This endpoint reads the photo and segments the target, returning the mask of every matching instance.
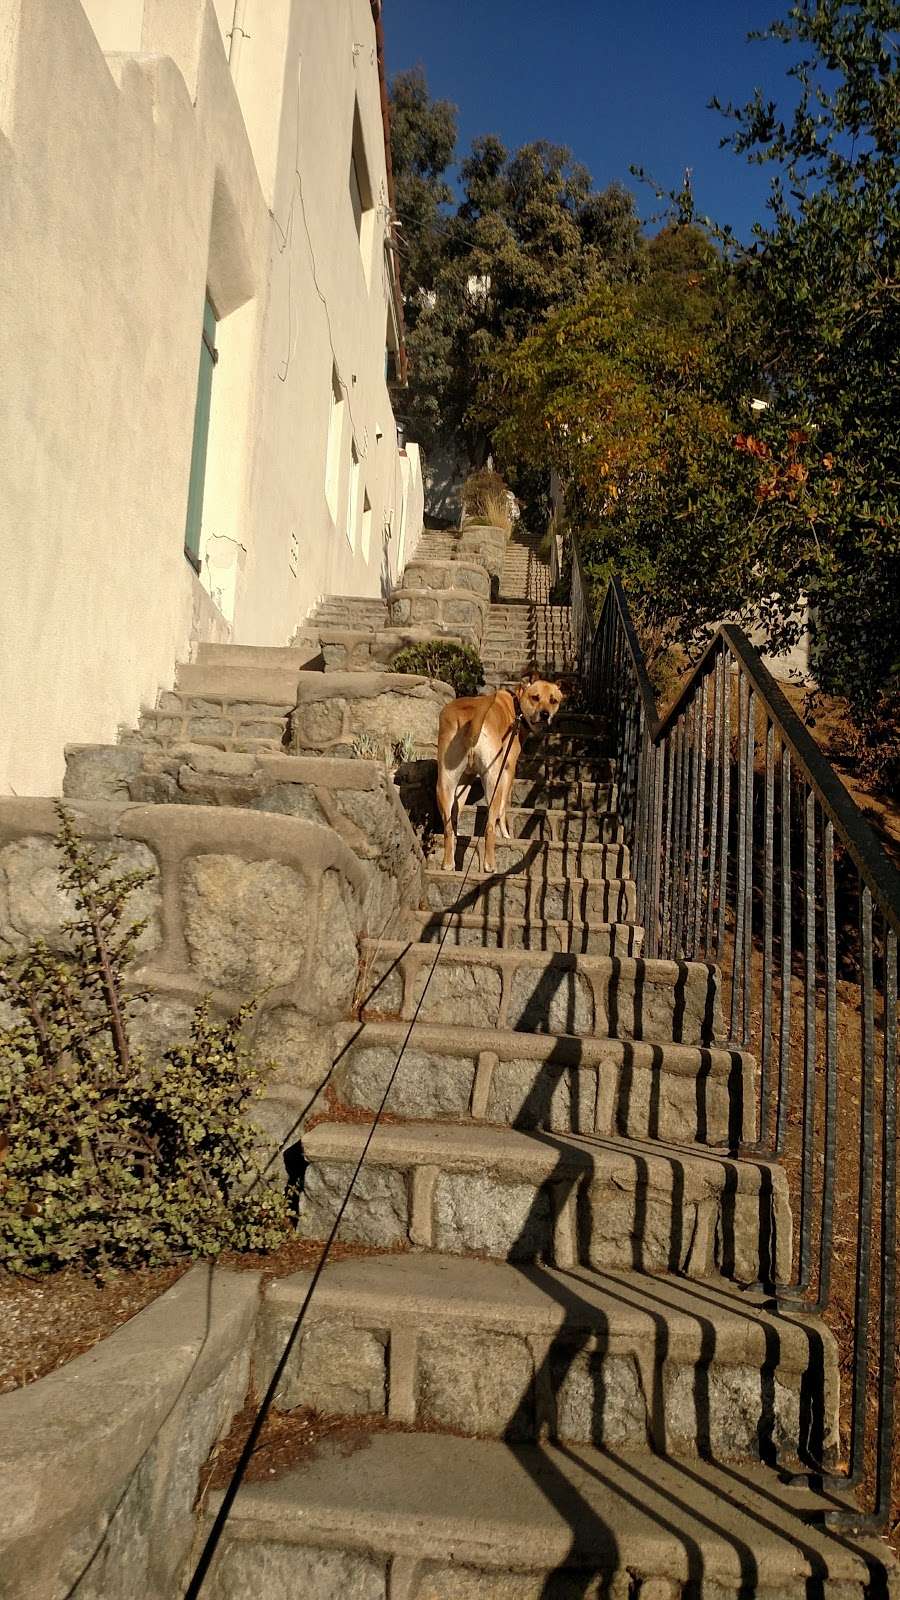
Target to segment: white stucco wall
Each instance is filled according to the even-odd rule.
[[[383,368],[389,287],[383,243],[387,220],[387,188],[374,29],[369,0],[342,0],[334,5],[293,4],[282,18],[284,66],[282,98],[273,102],[268,52],[257,41],[270,24],[264,0],[248,0],[236,86],[255,150],[278,154],[272,178],[272,282],[254,402],[253,430],[256,443],[251,498],[265,494],[269,513],[257,523],[235,612],[239,635],[249,642],[267,642],[273,626],[272,599],[259,574],[275,570],[282,576],[277,627],[286,635],[323,593],[378,594],[384,579],[384,551],[394,560],[399,536],[401,478],[394,420]],[[374,210],[365,253],[361,250],[349,197],[349,170],[355,101],[359,107]],[[325,498],[325,462],[334,368],[345,400],[335,516]],[[346,533],[352,438],[359,460],[359,506],[353,551]],[[369,559],[361,551],[361,520],[365,494],[372,506]],[[292,533],[298,537],[301,561],[295,578],[287,567]],[[298,468],[309,462],[309,480],[297,494]]]
[[[5,701],[0,727],[0,792],[53,793],[60,787],[64,743],[109,740],[172,680],[175,663],[199,637],[283,644],[323,592],[377,593],[396,556],[405,459],[398,451],[383,366],[387,307],[380,259],[384,212],[376,213],[369,285],[362,270],[348,187],[354,93],[358,96],[374,193],[385,183],[373,22],[368,0],[245,0],[244,38],[233,83],[222,38],[234,14],[231,0],[0,0],[0,236],[5,241],[0,301],[0,664]],[[182,551],[204,295],[208,286],[219,317],[201,546],[203,590]],[[351,552],[344,529],[350,450],[349,423],[343,440],[337,520],[331,519],[324,496],[325,452],[334,356],[353,416],[361,482],[371,505],[371,550]]]

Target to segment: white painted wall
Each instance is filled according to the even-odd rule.
[[[384,212],[375,211],[367,286],[350,203],[348,180],[354,94],[358,97],[374,194],[380,198],[386,175],[369,0],[247,0],[234,85],[223,41],[234,12],[228,0],[0,0],[0,227],[5,259],[0,281],[0,648],[0,792],[53,793],[60,787],[64,743],[109,740],[166,686],[195,639],[231,637],[240,642],[285,643],[323,592],[376,593],[396,568],[403,484],[411,529],[421,526],[421,470],[399,453],[383,368],[387,300],[381,257]],[[182,552],[204,294],[208,286],[219,315],[203,524],[201,586]],[[324,457],[334,358],[348,397],[337,516],[332,520],[324,498]],[[368,559],[350,549],[345,532],[351,415],[360,463],[360,507],[369,496],[372,534]]]
[[[272,178],[272,287],[264,330],[252,426],[256,443],[251,498],[266,494],[269,515],[257,524],[235,617],[240,636],[249,642],[267,642],[272,630],[272,600],[257,573],[278,571],[283,577],[278,625],[286,634],[322,594],[338,592],[377,594],[384,580],[383,550],[397,550],[399,515],[399,474],[395,424],[383,371],[390,286],[384,247],[387,188],[374,30],[369,0],[349,0],[333,5],[292,4],[285,15],[283,93],[279,102],[272,96],[272,74],[257,40],[270,23],[265,0],[246,0],[244,39],[236,85],[254,150],[278,151]],[[355,101],[358,105],[374,206],[360,247],[350,202],[349,173]],[[336,503],[333,516],[325,497],[325,461],[334,369],[345,406]],[[346,534],[353,442],[359,461],[358,509],[352,550]],[[368,562],[361,553],[361,517],[365,494],[371,503],[372,534]],[[293,532],[299,536],[300,566],[295,579],[288,573],[286,559]],[[304,493],[297,494],[297,477],[308,462]]]

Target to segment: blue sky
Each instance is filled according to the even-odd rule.
[[[452,99],[459,108],[460,149],[464,152],[475,134],[494,132],[512,147],[541,136],[569,146],[591,172],[598,188],[617,177],[634,189],[645,219],[657,208],[653,195],[629,176],[629,165],[643,165],[664,188],[679,187],[684,167],[691,167],[698,208],[729,224],[745,239],[754,220],[764,217],[767,172],[718,147],[726,120],[706,106],[712,96],[743,103],[757,84],[788,106],[791,86],[784,74],[791,58],[783,44],[746,42],[746,34],[787,11],[778,0],[635,0],[630,4],[608,0],[386,0],[384,11],[388,74],[422,64],[433,96]]]

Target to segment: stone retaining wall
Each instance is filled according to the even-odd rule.
[[[408,591],[420,590],[431,593],[451,590],[458,591],[467,590],[489,603],[491,596],[490,575],[483,565],[470,559],[450,557],[439,559],[416,559],[407,564],[403,573],[401,588]]]
[[[332,827],[369,871],[369,882],[364,901],[364,930],[380,935],[403,907],[418,907],[422,897],[423,855],[398,790],[382,762],[223,751],[189,743],[160,750],[138,746],[69,746],[66,751],[67,767],[64,792],[68,800],[128,800],[162,804],[226,806],[298,817]]]
[[[350,755],[355,737],[367,734],[390,745],[409,737],[418,753],[436,754],[439,715],[444,704],[455,697],[451,687],[427,678],[394,673],[301,673],[296,707],[291,718],[291,750],[298,755],[309,754]]]
[[[131,1037],[152,1055],[186,1038],[196,1003],[208,995],[215,1010],[231,1014],[246,998],[260,998],[249,1036],[260,1055],[274,1063],[265,1098],[253,1110],[270,1146],[296,1139],[299,1113],[332,1066],[332,1024],[350,1015],[358,978],[360,937],[373,908],[369,897],[379,877],[330,826],[304,818],[209,806],[174,806],[82,801],[68,805],[78,833],[101,851],[116,870],[149,869],[153,878],[134,899],[134,915],[148,918],[131,978],[150,995],[131,1019]],[[41,935],[56,949],[64,944],[63,924],[73,913],[73,904],[58,886],[57,816],[51,801],[4,799],[0,801],[0,953]],[[376,808],[388,829],[376,791],[357,790],[360,823]]]
[[[389,669],[395,656],[408,647],[431,643],[434,639],[434,629],[427,627],[395,628],[378,630],[322,629],[319,635],[320,655],[325,672],[350,671],[375,671]],[[441,634],[441,643],[462,645],[467,642],[461,635]]]
[[[245,1400],[259,1291],[258,1273],[233,1273],[199,1264],[156,1302],[95,1347],[44,1378],[0,1398],[0,1591],[32,1600],[135,1600],[136,1595],[168,1600],[183,1592],[184,1570],[196,1529],[193,1510],[201,1467]]]
[[[484,633],[489,601],[464,588],[428,589],[421,588],[409,589],[403,587],[395,590],[388,601],[392,626],[413,626],[426,628],[432,637],[442,639],[449,636],[460,638],[465,643],[480,647]]]
[[[489,572],[492,582],[492,598],[497,598],[509,537],[505,530],[488,525],[470,524],[462,528],[458,536],[457,546],[460,558],[478,562]]]

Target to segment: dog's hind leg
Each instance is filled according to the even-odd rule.
[[[457,776],[455,772],[448,772],[439,766],[436,794],[438,809],[442,820],[444,845],[442,867],[444,871],[452,871],[454,867],[455,845],[456,797]]]
[[[494,846],[495,832],[499,832],[501,838],[508,839],[512,837],[508,826],[507,809],[514,779],[519,750],[518,739],[507,753],[507,759],[496,783],[489,807],[485,835],[485,871],[494,869]],[[487,840],[490,833],[490,867],[488,867],[488,849]]]

